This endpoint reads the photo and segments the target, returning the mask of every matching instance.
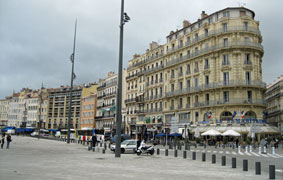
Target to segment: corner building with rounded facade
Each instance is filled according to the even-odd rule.
[[[177,117],[179,124],[205,124],[216,125],[220,123],[229,126],[232,119],[263,119],[263,112],[266,107],[263,97],[266,87],[262,80],[262,59],[264,52],[262,44],[262,37],[259,28],[259,22],[254,19],[255,15],[254,11],[241,7],[236,8],[227,8],[209,15],[202,12],[200,19],[192,24],[185,20],[182,29],[170,32],[167,38],[167,43],[159,46],[156,42],[152,42],[144,54],[140,55],[135,54],[133,59],[129,61],[126,80],[127,84],[127,93],[125,102],[127,110],[127,122],[129,122],[132,135],[142,133],[142,127],[147,127],[147,129],[160,132],[165,129],[169,128],[172,117]]]

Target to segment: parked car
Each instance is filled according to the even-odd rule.
[[[124,140],[121,144],[121,153],[134,153],[136,152],[137,140],[133,140],[132,139],[128,140]],[[110,146],[110,150],[115,152],[115,148],[116,148],[115,144],[113,144]]]
[[[129,135],[125,134],[121,134],[121,142],[123,142],[125,140],[131,139]],[[113,144],[117,143],[116,142],[117,135],[116,135],[110,139],[110,143]]]
[[[31,133],[31,137],[32,136],[35,137],[33,136],[38,136],[38,132],[35,131]]]

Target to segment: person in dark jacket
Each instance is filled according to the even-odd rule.
[[[97,142],[97,138],[95,134],[92,136],[92,146],[95,147]]]
[[[5,134],[3,132],[1,142],[1,149],[3,149],[5,141]]]
[[[11,141],[12,141],[11,136],[12,135],[8,134],[6,140],[7,138],[7,149],[9,149],[9,145]]]

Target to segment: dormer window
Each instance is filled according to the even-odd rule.
[[[230,17],[230,12],[229,11],[225,11],[224,13],[223,11],[223,16],[226,17]]]

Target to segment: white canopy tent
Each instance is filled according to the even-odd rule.
[[[209,130],[201,134],[201,136],[216,136],[221,135],[221,133],[213,129]]]
[[[222,132],[222,136],[240,136],[240,133],[239,133],[232,129],[231,129],[229,130],[228,130],[223,133]]]

